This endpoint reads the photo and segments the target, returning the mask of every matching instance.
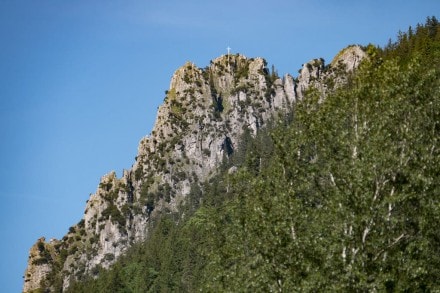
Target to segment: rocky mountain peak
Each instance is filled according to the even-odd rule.
[[[367,54],[363,48],[358,45],[353,45],[345,48],[338,53],[334,58],[331,63],[331,67],[336,67],[341,65],[345,66],[346,70],[351,71],[358,67],[359,63],[365,58],[367,57]]]
[[[331,66],[325,66],[323,59],[316,59],[303,65],[298,78],[287,75],[279,77],[274,69],[269,70],[264,58],[248,58],[240,54],[227,54],[212,60],[206,68],[199,68],[194,63],[188,62],[174,72],[169,88],[165,93],[164,101],[158,110],[156,121],[151,134],[140,140],[138,154],[131,169],[125,170],[121,179],[113,172],[103,176],[95,193],[89,197],[82,220],[71,228],[62,240],[46,243],[43,237],[31,249],[23,292],[30,292],[45,284],[46,288],[53,288],[58,281],[65,290],[70,282],[85,275],[95,275],[100,269],[108,267],[133,244],[148,237],[150,224],[164,213],[176,212],[193,187],[205,181],[216,172],[218,166],[238,149],[244,130],[254,134],[279,112],[287,112],[298,99],[302,99],[307,89],[312,86],[318,89],[323,95],[332,88],[325,84],[328,78],[336,78]],[[356,67],[365,56],[355,48],[338,55],[336,64],[345,63],[348,68]],[[39,261],[45,255],[45,261]]]

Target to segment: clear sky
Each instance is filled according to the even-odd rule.
[[[241,53],[249,57],[263,57],[278,69],[279,74],[290,73],[295,76],[302,63],[322,56],[328,63],[338,51],[349,44],[375,44],[383,46],[400,31],[425,21],[427,16],[440,16],[440,0],[379,0],[375,1],[313,0],[257,0],[189,1],[91,0],[65,1],[59,0],[0,0],[0,201],[0,230],[3,237],[0,246],[0,292],[20,292],[29,249],[40,236],[60,238],[82,217],[86,200],[95,191],[101,176],[115,169],[119,177],[124,169],[130,168],[134,161],[139,140],[151,131],[156,115],[157,108],[163,100],[173,72],[187,61],[192,61],[200,67],[208,66],[210,60],[226,53],[226,47],[231,46],[231,53]]]

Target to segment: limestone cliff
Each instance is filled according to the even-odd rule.
[[[59,243],[59,241],[51,239],[49,243],[46,243],[44,237],[42,237],[34,244],[30,250],[29,254],[28,265],[25,272],[24,279],[24,283],[23,292],[29,292],[38,288],[43,287],[49,285],[46,281],[48,274],[52,272],[53,268],[52,264],[57,255],[55,248]]]
[[[266,61],[261,58],[248,58],[242,55],[224,55],[211,61],[210,66],[200,68],[189,62],[174,72],[163,103],[159,108],[156,121],[151,134],[140,141],[136,160],[130,170],[125,170],[121,179],[113,172],[102,177],[96,192],[88,200],[82,220],[70,228],[68,233],[60,240],[54,240],[48,243],[42,237],[32,248],[25,276],[24,293],[40,288],[68,287],[71,281],[86,275],[95,275],[102,268],[107,268],[132,244],[148,237],[149,226],[162,213],[177,211],[189,192],[192,185],[206,180],[215,173],[220,162],[235,152],[239,144],[239,140],[245,129],[254,134],[278,113],[288,112],[298,99],[304,98],[305,93],[311,86],[318,89],[322,96],[344,81],[349,71],[354,69],[366,55],[360,47],[352,46],[341,52],[329,66],[325,66],[323,59],[316,59],[304,64],[297,79],[288,74],[281,78],[268,70]],[[336,73],[336,67],[345,74]]]

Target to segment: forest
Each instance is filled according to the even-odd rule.
[[[322,101],[320,92],[312,89],[287,112],[279,113],[254,136],[245,132],[236,151],[220,165],[217,174],[204,183],[195,183],[178,213],[165,213],[153,223],[148,239],[135,245],[108,270],[98,269],[90,276],[71,284],[67,292],[380,292],[436,292],[440,290],[440,25],[435,17],[428,17],[425,23],[398,33],[397,39],[382,48],[371,44],[365,47],[369,56],[351,75],[347,84],[330,93]]]

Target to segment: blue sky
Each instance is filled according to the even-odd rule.
[[[295,76],[302,64],[313,58],[323,57],[328,63],[340,49],[350,44],[369,44],[384,45],[400,31],[425,21],[426,17],[434,15],[439,19],[440,4],[439,0],[396,1],[343,1],[314,0],[266,1],[227,0],[221,1],[191,0],[185,1],[146,1],[112,0],[100,1],[0,0],[0,134],[2,138],[0,146],[0,210],[1,251],[0,276],[2,292],[20,292],[29,249],[40,236],[60,238],[82,217],[86,200],[95,191],[101,176],[114,169],[120,177],[123,169],[130,168],[136,155],[139,140],[150,132],[156,116],[157,108],[162,102],[173,72],[187,61],[193,61],[200,67],[208,66],[210,60],[226,53],[226,47],[230,46],[233,53],[241,53],[249,57],[264,57],[270,65],[274,64],[280,74],[289,73]]]

